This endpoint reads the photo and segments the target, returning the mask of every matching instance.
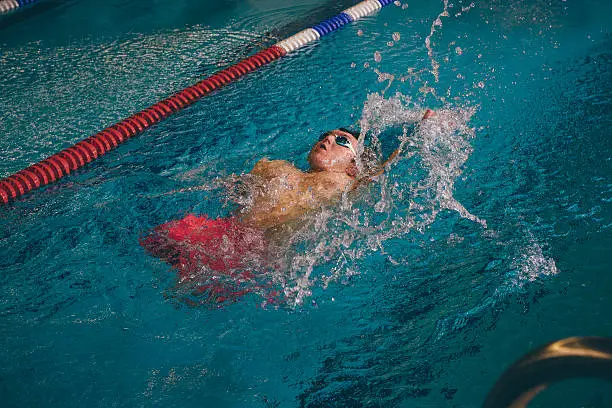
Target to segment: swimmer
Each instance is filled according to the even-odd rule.
[[[309,212],[339,199],[342,193],[351,189],[357,177],[356,152],[358,142],[357,137],[346,129],[336,129],[322,134],[311,149],[308,157],[309,171],[302,171],[288,161],[261,159],[250,172],[263,188],[253,192],[253,203],[240,214],[241,222],[260,229],[267,230],[297,219]]]
[[[399,148],[368,177],[359,177],[357,163],[358,133],[342,128],[322,133],[310,151],[308,157],[309,169],[303,172],[288,161],[260,159],[249,173],[254,181],[249,187],[252,201],[231,217],[216,219],[211,219],[204,215],[199,216],[190,214],[180,220],[171,221],[155,228],[152,234],[141,240],[141,244],[151,253],[165,260],[179,269],[181,280],[193,278],[204,266],[213,271],[229,274],[243,267],[246,259],[256,259],[263,263],[268,256],[269,242],[275,234],[278,243],[279,229],[303,218],[306,214],[338,201],[343,193],[353,190],[360,184],[385,171],[386,167],[399,154]],[[434,116],[434,112],[428,109],[423,116],[423,120]]]
[[[323,133],[311,149],[307,159],[311,168],[307,171],[302,171],[287,161],[262,159],[255,165],[250,174],[262,179],[265,185],[264,193],[254,194],[254,203],[240,215],[241,222],[259,229],[267,230],[299,218],[311,211],[338,200],[343,193],[355,188],[359,181],[356,160],[359,133],[343,128]],[[380,175],[399,152],[399,149],[392,153],[373,175]],[[421,119],[427,119],[434,116],[434,111],[427,109]]]
[[[252,199],[250,205],[241,209],[235,215],[225,218],[211,219],[204,215],[189,214],[182,219],[168,222],[155,228],[153,233],[141,240],[141,245],[151,253],[178,268],[181,280],[193,278],[204,266],[213,271],[226,274],[242,268],[246,259],[264,262],[272,240],[276,245],[282,241],[280,228],[327,204],[331,204],[340,198],[342,193],[353,188],[357,174],[357,135],[345,129],[337,129],[322,134],[312,148],[308,157],[310,169],[303,172],[288,161],[261,159],[250,172],[249,194]]]

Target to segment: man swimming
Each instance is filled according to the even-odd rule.
[[[308,156],[309,169],[303,172],[288,161],[260,159],[249,174],[250,181],[248,185],[249,204],[239,209],[232,217],[214,219],[190,214],[182,219],[168,222],[155,228],[153,233],[141,240],[141,244],[150,252],[178,268],[180,281],[196,279],[204,269],[232,276],[237,269],[241,278],[245,278],[245,271],[254,265],[265,263],[269,257],[271,239],[275,241],[274,247],[278,248],[278,230],[282,227],[304,218],[309,213],[338,201],[343,194],[352,190],[365,178],[358,173],[358,133],[341,128],[323,133],[312,147]],[[387,165],[398,154],[399,148],[378,168],[374,175],[382,173]],[[422,119],[432,117],[434,112],[427,110]]]
[[[356,179],[357,173],[356,159],[358,142],[356,136],[345,129],[337,129],[322,134],[312,148],[307,159],[311,168],[307,171],[302,171],[287,161],[262,159],[256,164],[250,173],[258,180],[258,184],[266,187],[262,189],[253,189],[253,203],[238,216],[243,223],[261,229],[266,230],[297,219],[309,212],[337,200],[342,193],[351,189]]]
[[[310,212],[335,201],[346,191],[352,188],[356,179],[357,135],[345,129],[338,129],[322,134],[309,153],[308,160],[311,169],[303,172],[287,161],[260,159],[249,174],[248,192],[250,204],[243,207],[232,216],[226,218],[212,219],[204,215],[189,214],[182,219],[168,222],[155,228],[153,233],[141,240],[141,244],[152,254],[165,260],[179,269],[181,280],[192,278],[205,268],[218,272],[229,273],[245,266],[245,260],[263,261],[267,258],[270,241],[279,242],[277,228],[299,219]]]

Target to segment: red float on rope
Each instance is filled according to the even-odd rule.
[[[69,169],[71,171],[75,170],[78,166],[78,163],[76,159],[71,155],[66,153],[66,151],[65,150],[56,154],[56,156],[60,157],[68,163]]]
[[[0,181],[0,187],[5,194],[3,195],[6,195],[13,199],[17,197],[18,195],[16,191],[13,187],[7,180],[2,180],[4,181]]]
[[[74,149],[79,152],[81,158],[83,158],[84,162],[85,163],[81,165],[84,165],[92,161],[92,157],[91,159],[89,152],[86,149],[81,146],[77,144],[77,145],[74,146],[68,149],[70,149],[74,148]]]
[[[56,180],[64,176],[60,165],[59,165],[53,160],[53,156],[52,156],[47,159],[43,161],[43,163],[48,165],[53,173]]]
[[[12,176],[5,179],[7,183],[12,186],[17,195],[23,195],[26,191],[24,187],[20,182],[19,180],[16,180],[14,176]]]
[[[36,188],[40,187],[41,183],[41,181],[37,174],[33,172],[28,169],[25,169],[20,172],[21,173],[23,174],[27,177],[33,182],[35,186],[34,188]]]
[[[105,147],[94,137],[90,137],[85,140],[90,143],[96,151],[100,157],[102,155],[107,151],[103,148]]]
[[[23,186],[23,188],[26,192],[31,191],[34,187],[26,177],[19,173],[17,173],[12,176],[13,180],[18,181],[21,186]]]
[[[66,174],[70,173],[70,167],[68,162],[60,156],[58,154],[51,156],[48,160],[52,161],[56,166],[58,166],[63,173]]]
[[[48,184],[50,181],[50,179],[45,171],[41,170],[37,165],[33,165],[28,168],[29,169],[35,174],[38,176],[41,181],[41,186],[44,185]]]
[[[76,144],[75,146],[79,146],[83,148],[88,154],[87,156],[88,158],[88,162],[90,162],[98,157],[98,152],[95,147],[88,142],[88,138]]]
[[[125,138],[123,134],[113,127],[111,127],[106,130],[105,130],[100,133],[106,136],[112,143],[113,144],[113,148],[116,147],[125,140]]]
[[[0,185],[0,200],[1,200],[6,203],[9,199],[9,194],[8,196],[7,190],[6,192],[1,184]]]

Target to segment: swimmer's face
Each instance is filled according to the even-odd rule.
[[[353,169],[355,165],[355,151],[357,148],[357,139],[349,133],[339,130],[335,130],[322,137],[312,148],[308,157],[308,161],[312,170],[317,171],[345,172],[352,176]],[[350,143],[349,147],[346,142]]]

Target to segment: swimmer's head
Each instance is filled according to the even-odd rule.
[[[312,171],[327,171],[339,173],[345,173],[352,177],[356,177],[357,173],[356,161],[357,137],[359,135],[344,128],[326,132],[321,135],[316,143],[312,148],[309,154],[308,159]]]

